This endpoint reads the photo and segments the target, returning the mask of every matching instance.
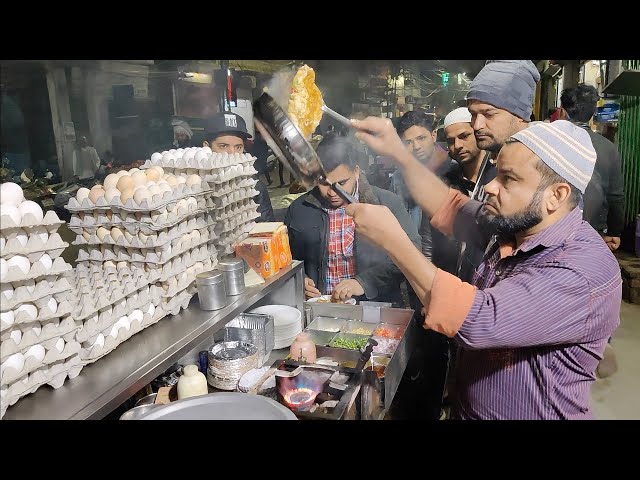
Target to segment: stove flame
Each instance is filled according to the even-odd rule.
[[[314,402],[318,392],[314,392],[313,390],[306,388],[300,388],[289,391],[285,394],[283,398],[290,408],[297,410],[306,410],[310,409]]]

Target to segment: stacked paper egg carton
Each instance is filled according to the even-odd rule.
[[[68,244],[63,242],[57,230],[64,223],[50,210],[45,216],[39,205],[31,201],[25,201],[22,189],[15,183],[5,183],[0,186],[0,323],[1,399],[0,417],[4,415],[6,409],[24,396],[35,391],[46,383],[58,389],[68,377],[75,378],[82,368],[79,355],[80,345],[75,338],[78,326],[70,315],[72,307],[68,297],[72,287],[68,277],[71,267],[60,256]]]
[[[107,176],[102,186],[78,192],[76,198],[69,201],[67,207],[73,214],[69,227],[78,234],[74,243],[80,246],[76,276],[76,296],[79,300],[74,313],[75,318],[84,322],[78,337],[83,347],[81,353],[84,363],[93,362],[110,352],[133,335],[169,314],[177,314],[181,308],[186,308],[196,289],[192,287],[197,273],[214,268],[217,263],[213,217],[206,213],[204,193],[212,188],[197,175],[175,175],[156,168],[143,171],[136,169]]]
[[[220,238],[215,242],[219,254],[231,254],[234,250],[234,244],[246,237],[258,218],[257,205],[253,199],[259,193],[254,188],[257,182],[252,176],[257,173],[253,165],[255,158],[248,154],[212,153],[208,147],[171,150],[160,153],[154,153],[142,167],[148,169],[160,167],[165,171],[184,176],[199,175],[212,189],[204,193],[205,205],[216,219],[215,234]]]

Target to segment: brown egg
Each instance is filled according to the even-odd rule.
[[[174,176],[168,176],[166,179],[167,183],[172,187],[176,186],[178,183],[178,181],[176,177]]]
[[[103,197],[105,193],[105,190],[101,187],[103,186],[95,185],[90,191],[89,196],[88,196],[91,202],[95,204],[97,202],[98,198]]]
[[[127,188],[121,193],[120,198],[121,201],[124,205],[129,199],[133,198],[134,192],[134,188],[132,187],[128,187],[130,188]],[[124,178],[130,178],[128,177],[121,177]]]
[[[146,171],[146,175],[147,179],[151,181],[156,182],[161,178],[161,174],[158,172],[157,168],[160,168],[158,167],[153,167],[147,170]]]
[[[143,186],[145,185],[147,181],[147,177],[144,171],[137,171],[131,175],[131,178],[136,186]]]
[[[117,241],[118,238],[123,235],[122,230],[116,227],[114,227],[110,230],[110,234],[114,241]]]
[[[116,187],[120,192],[124,193],[126,190],[130,189],[132,190],[135,185],[133,179],[129,176],[124,176],[123,174],[117,182]],[[124,200],[122,198],[122,194],[121,196],[121,200],[124,204]]]

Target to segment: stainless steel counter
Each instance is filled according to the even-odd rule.
[[[235,300],[223,309],[216,311],[204,311],[200,309],[196,295],[187,309],[174,316],[169,316],[132,337],[96,363],[86,366],[76,378],[68,381],[57,391],[45,385],[33,394],[21,399],[7,410],[4,419],[101,419],[116,408],[181,358],[208,342],[213,343],[213,335],[237,315],[254,307],[270,303],[294,306],[303,312],[303,283],[304,273],[302,263],[294,260],[293,264],[269,279],[262,285],[248,288],[244,294],[233,297]]]

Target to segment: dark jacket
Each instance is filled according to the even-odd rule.
[[[624,228],[624,190],[620,156],[617,149],[616,145],[603,136],[594,132],[589,128],[585,128],[591,138],[597,157],[594,172],[583,196],[584,202],[583,218],[598,232],[603,232],[606,228],[608,236],[620,236]]]
[[[257,182],[254,188],[259,192],[254,198],[254,200],[258,205],[257,211],[261,216],[255,221],[259,222],[271,222],[275,221],[275,218],[270,198],[267,187],[255,174],[253,178],[257,180]]]
[[[293,258],[304,261],[305,275],[312,279],[319,290],[324,293],[327,263],[329,224],[328,214],[322,209],[322,200],[318,188],[314,189],[295,200],[288,209],[285,220],[288,230],[291,249]],[[363,300],[386,301],[401,304],[400,284],[405,278],[386,253],[373,245],[356,232],[354,244],[357,276],[355,278],[363,285],[365,293]],[[420,244],[418,233],[399,197],[391,192],[370,185],[363,174],[359,180],[359,202],[387,206],[396,217],[404,230],[418,249]]]

